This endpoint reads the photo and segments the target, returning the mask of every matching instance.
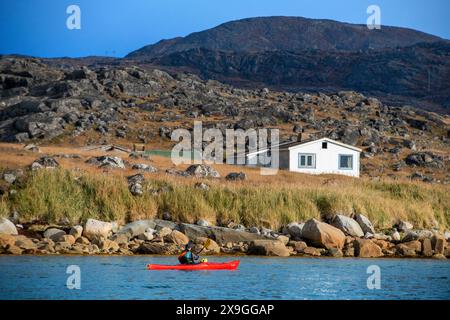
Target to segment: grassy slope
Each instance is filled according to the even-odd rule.
[[[81,222],[90,217],[106,220],[116,220],[124,222],[157,216],[168,210],[177,221],[194,222],[199,218],[205,218],[212,222],[221,221],[232,221],[249,226],[255,225],[277,228],[292,221],[304,221],[305,219],[338,213],[349,214],[356,212],[364,213],[380,228],[388,228],[399,219],[409,220],[419,227],[432,227],[437,220],[441,228],[448,228],[450,221],[450,197],[447,186],[422,184],[407,182],[378,182],[359,179],[327,180],[332,183],[317,183],[313,178],[311,183],[285,184],[277,181],[271,184],[247,182],[234,183],[223,181],[205,181],[212,186],[208,191],[193,188],[198,179],[175,178],[165,179],[159,177],[147,181],[145,187],[149,190],[157,190],[163,187],[170,192],[162,192],[157,195],[146,192],[144,196],[134,197],[129,193],[126,181],[122,176],[97,173],[84,173],[61,169],[57,170],[43,170],[32,174],[23,184],[16,196],[8,200],[8,205],[21,213],[21,219],[28,221],[37,219],[47,222],[57,222],[65,216],[73,223]]]

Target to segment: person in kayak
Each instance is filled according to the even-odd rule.
[[[199,259],[199,256],[196,254],[192,252],[193,247],[193,243],[194,242],[190,241],[183,247],[185,247],[183,251],[178,258],[179,262],[182,264],[197,264]]]

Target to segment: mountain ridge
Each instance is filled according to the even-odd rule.
[[[162,40],[154,44],[145,46],[128,54],[125,58],[152,58],[176,52],[197,48],[203,48],[212,50],[233,51],[246,51],[253,52],[273,50],[284,50],[299,51],[307,49],[335,50],[347,50],[352,51],[372,48],[377,49],[389,47],[406,46],[421,42],[445,41],[445,39],[416,30],[398,27],[384,26],[379,30],[369,30],[366,25],[341,22],[327,19],[312,19],[300,17],[274,16],[270,17],[260,17],[248,18],[226,22],[212,28],[190,34],[186,36]]]

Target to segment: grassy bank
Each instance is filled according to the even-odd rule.
[[[83,222],[90,217],[108,221],[113,220],[124,222],[160,216],[166,211],[170,212],[175,221],[194,222],[201,217],[213,222],[233,221],[248,226],[263,226],[276,228],[293,221],[303,221],[311,217],[330,216],[337,213],[350,214],[357,211],[368,216],[378,228],[388,228],[400,218],[413,222],[417,227],[432,227],[436,220],[441,228],[447,228],[450,223],[450,187],[441,185],[432,185],[404,182],[378,182],[359,179],[347,179],[335,184],[300,183],[296,185],[270,184],[254,184],[250,181],[239,183],[227,182],[223,180],[206,182],[212,186],[209,190],[194,189],[195,179],[166,179],[162,176],[146,181],[145,189],[156,191],[157,195],[147,192],[142,196],[137,197],[130,195],[125,177],[98,173],[87,174],[60,169],[61,170],[41,170],[31,174],[19,186],[15,195],[0,201],[0,214],[6,215],[8,210],[17,209],[23,222],[38,220],[50,223],[57,222],[66,217],[73,223]]]

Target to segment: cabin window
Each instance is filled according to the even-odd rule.
[[[322,149],[327,149],[327,142],[322,142]]]
[[[301,168],[315,168],[315,154],[299,154],[298,157],[298,167]]]
[[[349,170],[353,169],[353,155],[339,155],[339,169],[344,170]]]

